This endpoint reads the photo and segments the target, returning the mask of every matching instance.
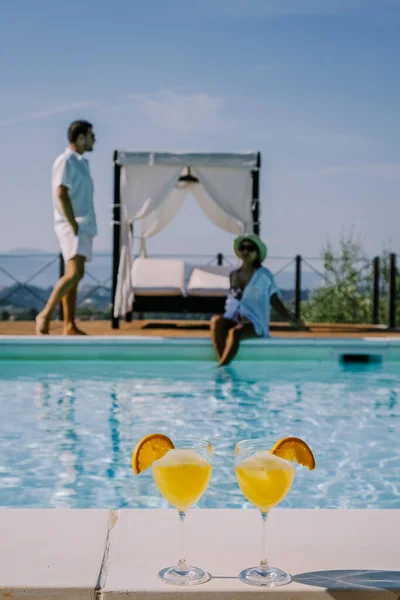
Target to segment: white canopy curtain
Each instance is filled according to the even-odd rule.
[[[120,168],[121,237],[118,276],[114,299],[114,317],[123,316],[132,310],[131,270],[132,262],[132,244],[129,226],[134,222],[138,222],[142,256],[147,254],[145,240],[159,232],[170,222],[182,205],[188,193],[192,194],[207,216],[219,227],[234,234],[253,231],[252,207],[253,201],[252,171],[257,170],[259,166],[259,154],[255,152],[237,154],[209,153],[182,153],[116,152],[115,162]],[[180,179],[183,174],[187,174],[189,170],[192,177]]]

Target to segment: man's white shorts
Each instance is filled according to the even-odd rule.
[[[93,236],[78,231],[77,237],[72,230],[72,229],[60,232],[56,231],[64,261],[67,262],[77,255],[86,257],[86,261],[91,261],[92,259]]]

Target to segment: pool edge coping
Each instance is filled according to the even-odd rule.
[[[4,543],[0,548],[4,570],[0,580],[0,597],[17,599],[44,600],[52,598],[64,598],[71,600],[91,598],[110,600],[120,597],[158,599],[167,595],[171,598],[185,592],[185,598],[205,598],[198,592],[203,592],[215,599],[226,598],[252,600],[258,597],[260,591],[250,588],[230,577],[217,578],[197,589],[166,587],[157,581],[156,574],[158,562],[170,560],[165,544],[170,520],[174,531],[177,523],[174,509],[36,509],[0,508],[0,526],[5,524],[20,542],[11,541],[11,552]],[[394,522],[400,522],[400,509],[279,509],[274,509],[274,523],[271,528],[271,551],[276,546],[279,532],[285,537],[290,534],[294,540],[303,539],[309,556],[298,556],[291,544],[283,549],[294,574],[303,573],[305,567],[315,563],[315,573],[321,572],[317,567],[324,563],[325,569],[349,571],[395,571],[399,564],[400,552],[394,536],[387,538],[394,526]],[[230,552],[239,552],[246,567],[249,551],[241,536],[258,517],[255,509],[202,509],[191,511],[199,516],[192,519],[190,532],[199,536],[204,535],[205,523],[218,527],[222,538],[228,535],[228,525],[233,517],[238,528],[223,543],[230,549],[233,538],[238,547]],[[321,600],[332,598],[331,589],[296,582],[276,590],[273,597]],[[151,580],[138,569],[137,575],[130,574],[136,563],[133,555],[130,568],[126,568],[129,553],[125,545],[133,543],[129,526],[136,532],[135,553],[151,559]],[[321,547],[321,533],[315,533],[315,548],[311,538],[304,539],[304,532],[313,523],[332,532],[332,545],[328,559]],[[76,563],[76,545],[84,533],[91,536],[86,548],[90,553],[80,557],[79,574],[71,574],[69,565]],[[222,565],[217,546],[201,550],[210,554],[209,564]],[[49,547],[55,549],[51,559],[41,551],[32,559],[32,551],[39,540],[40,548]],[[72,536],[64,530],[66,513],[70,524],[77,518],[77,526]],[[384,590],[372,589],[365,592],[365,599],[382,598]],[[357,531],[371,542],[360,548],[357,544]],[[153,560],[153,544],[157,538],[162,543]],[[250,532],[258,551],[258,530]],[[339,556],[342,543],[346,545],[345,560]],[[146,529],[146,518],[151,516],[152,530]],[[375,551],[377,542],[383,549],[378,556]],[[364,566],[356,561],[360,555],[364,556]],[[355,588],[346,588],[351,599]],[[58,586],[54,579],[54,570],[60,579]],[[385,592],[388,598],[393,598],[393,590]],[[68,577],[74,581],[74,586],[67,586]],[[57,546],[65,533],[64,546]],[[54,531],[62,532],[62,536],[54,536]]]
[[[176,338],[161,336],[69,336],[36,336],[22,335],[8,336],[0,336],[0,346],[5,345],[45,345],[86,346],[98,346],[110,344],[123,346],[130,345],[157,345],[161,343],[175,346],[200,345],[207,346],[211,345],[211,339],[194,337]],[[245,346],[264,346],[268,347],[275,346],[340,346],[375,345],[400,346],[400,338],[366,336],[354,338],[296,338],[278,337],[251,339],[245,340],[240,343]]]

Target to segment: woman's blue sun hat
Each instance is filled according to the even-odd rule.
[[[267,247],[265,243],[260,239],[258,235],[254,234],[246,234],[237,237],[234,241],[234,251],[237,256],[241,258],[239,251],[239,247],[243,241],[249,241],[253,243],[257,248],[259,253],[259,258],[260,262],[264,261],[267,255]]]

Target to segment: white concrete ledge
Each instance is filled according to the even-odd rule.
[[[264,594],[271,600],[368,600],[383,599],[398,600],[400,596],[400,510],[319,510],[277,509],[271,512],[267,530],[270,564],[284,569],[291,573],[294,582],[281,588],[262,590],[245,585],[236,578],[242,568],[257,564],[259,559],[261,518],[256,510],[190,510],[187,519],[186,545],[189,563],[200,566],[209,571],[213,577],[210,582],[191,588],[169,587],[158,580],[157,573],[163,567],[175,564],[178,554],[178,517],[175,511],[146,509],[121,511],[44,509],[38,510],[0,509],[0,599],[23,599],[36,600],[59,599],[150,600],[172,599],[187,600],[253,600]]]
[[[146,360],[216,360],[210,339],[188,338],[173,338],[130,336],[93,336],[81,337],[45,336],[41,337],[29,336],[0,336],[0,360],[22,360],[26,359],[47,360]],[[293,338],[250,339],[243,342],[237,360],[243,361],[266,360],[295,360],[336,361],[344,354],[367,354],[377,357],[384,361],[400,361],[400,339],[358,338],[349,339]]]
[[[0,509],[0,599],[17,600],[21,599],[38,600],[56,599],[79,600],[93,599],[97,584],[109,527],[109,510],[92,510]]]

